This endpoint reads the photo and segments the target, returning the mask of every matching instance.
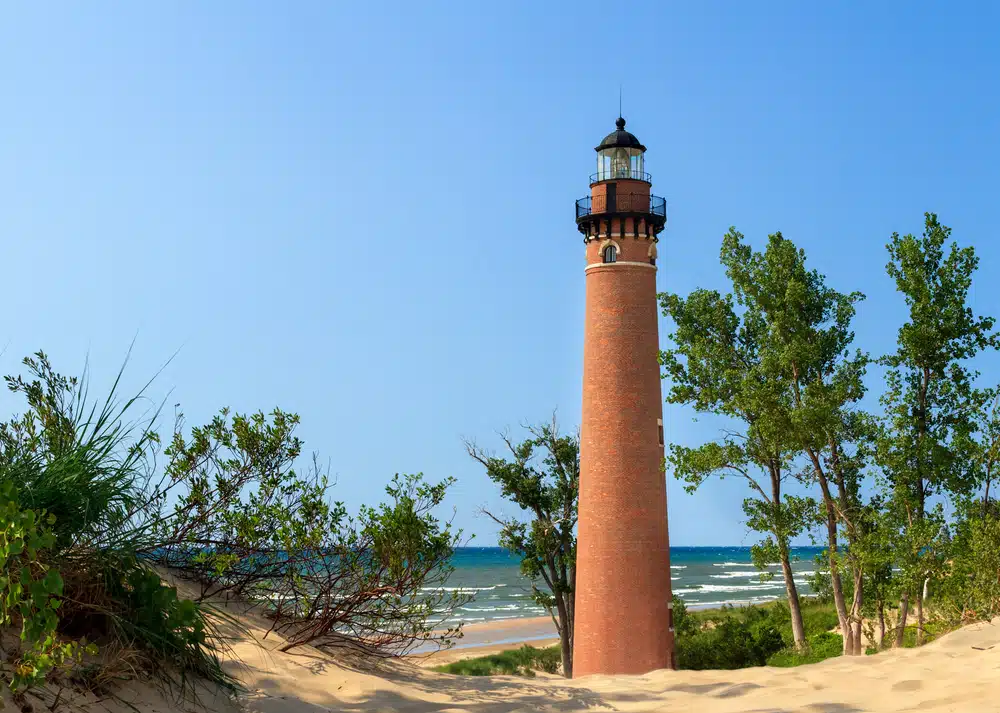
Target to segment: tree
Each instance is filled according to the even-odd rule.
[[[865,297],[859,293],[843,294],[825,285],[825,278],[815,270],[807,270],[805,252],[778,233],[769,236],[767,247],[761,254],[753,251],[740,234],[732,230],[723,240],[722,259],[740,304],[762,321],[761,344],[765,362],[775,378],[785,383],[791,410],[789,420],[797,445],[807,456],[812,467],[803,473],[807,481],[818,483],[821,491],[832,592],[843,636],[845,654],[860,654],[860,586],[854,587],[855,599],[850,614],[845,605],[838,549],[838,523],[844,522],[851,533],[850,516],[855,509],[858,470],[844,450],[845,440],[852,441],[851,424],[857,420],[849,410],[865,393],[862,379],[869,359],[864,353],[848,351],[854,337],[850,327],[856,303]],[[860,585],[861,571],[854,565],[855,583]]]
[[[671,383],[668,402],[691,405],[696,411],[724,416],[740,424],[740,429],[727,431],[721,439],[693,448],[672,444],[666,461],[673,467],[675,476],[687,483],[686,489],[693,493],[709,476],[739,475],[753,492],[742,504],[750,527],[768,536],[752,549],[755,564],[760,568],[771,562],[780,563],[789,603],[794,643],[799,649],[806,645],[798,594],[791,567],[790,541],[804,530],[815,505],[810,499],[791,496],[782,491],[800,447],[792,417],[793,401],[776,352],[770,347],[766,314],[742,290],[738,279],[731,274],[737,301],[743,309],[738,316],[732,295],[724,296],[713,290],[697,289],[686,298],[671,294],[659,295],[664,314],[672,318],[676,329],[670,336],[675,348],[661,352],[661,362]],[[723,240],[722,263],[746,258],[746,251],[740,249],[740,235],[733,228]]]
[[[579,477],[579,437],[560,435],[554,417],[550,424],[525,428],[532,437],[516,445],[507,434],[501,435],[510,453],[510,460],[487,453],[470,441],[465,444],[469,455],[484,467],[489,478],[501,488],[501,494],[529,515],[529,521],[516,517],[506,517],[485,510],[486,515],[500,525],[500,545],[521,558],[521,571],[532,581],[532,596],[535,602],[546,609],[552,618],[560,638],[563,674],[572,678],[572,656],[574,629],[574,599],[576,572],[576,538],[574,532],[578,515]]]
[[[899,518],[903,542],[901,568],[904,582],[895,645],[900,647],[911,597],[916,594],[918,643],[923,641],[923,598],[916,592],[932,571],[942,524],[939,517],[931,517],[927,500],[937,494],[960,496],[975,488],[975,470],[964,456],[975,428],[973,413],[982,396],[972,385],[977,374],[965,364],[981,350],[998,346],[992,317],[976,317],[968,304],[968,294],[978,260],[972,247],[961,248],[954,242],[944,251],[952,230],[940,224],[936,215],[927,212],[922,237],[894,233],[887,247],[890,259],[885,269],[905,298],[910,318],[898,329],[897,350],[880,360],[888,369],[882,403],[885,409],[884,426],[878,442],[878,460],[887,477],[892,508]]]

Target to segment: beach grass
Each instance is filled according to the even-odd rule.
[[[436,667],[432,670],[458,675],[475,676],[506,675],[535,676],[537,671],[543,671],[547,673],[557,673],[561,664],[561,655],[559,646],[541,648],[525,645],[520,648],[480,657],[466,659]]]
[[[817,663],[828,658],[836,657],[842,655],[843,638],[840,634],[824,631],[807,637],[807,648],[801,652],[797,651],[793,648],[786,648],[770,656],[767,661],[768,666],[788,668],[808,664]]]

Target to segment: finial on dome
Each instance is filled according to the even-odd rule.
[[[624,130],[626,123],[625,119],[620,116],[619,116],[617,120],[616,121],[616,126],[618,130]]]

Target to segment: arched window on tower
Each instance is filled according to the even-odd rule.
[[[613,245],[608,245],[603,252],[603,263],[615,263],[617,258],[617,248]]]

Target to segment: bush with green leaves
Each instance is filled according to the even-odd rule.
[[[675,643],[679,669],[734,669],[765,665],[769,657],[787,646],[781,632],[775,624],[773,613],[760,608],[748,607],[736,610],[729,607],[710,614],[701,622],[695,620],[679,600],[674,598],[674,613]]]
[[[62,641],[56,632],[59,619],[57,612],[62,603],[63,581],[59,571],[44,562],[56,541],[50,527],[57,521],[54,515],[22,508],[18,501],[16,488],[11,482],[2,482],[0,486],[0,626],[11,626],[20,621],[21,652],[8,681],[11,689],[18,692],[43,681],[48,674],[68,662],[78,661],[83,652],[95,653],[95,649],[85,641]]]
[[[379,654],[403,654],[420,645],[447,646],[461,631],[447,622],[452,613],[470,599],[470,595],[443,587],[453,568],[450,561],[461,534],[434,516],[454,479],[428,484],[421,475],[396,475],[386,489],[387,501],[375,507],[362,506],[353,517],[341,502],[331,502],[328,478],[315,463],[301,475],[295,467],[303,445],[294,433],[299,417],[276,408],[269,416],[259,412],[249,416],[222,411],[207,426],[194,428],[186,437],[180,421],[165,455],[169,458],[163,477],[152,491],[152,500],[165,504],[172,497],[173,507],[156,509],[147,530],[155,534],[141,553],[200,586],[199,602],[235,597],[249,605],[263,605],[275,631],[284,638],[283,651],[307,644],[319,647],[353,647]]]
[[[980,511],[978,504],[967,509],[967,517],[959,521],[951,545],[951,557],[947,577],[938,582],[939,591],[934,598],[945,620],[952,625],[988,620],[1000,615],[1000,508],[992,503],[985,512]]]

